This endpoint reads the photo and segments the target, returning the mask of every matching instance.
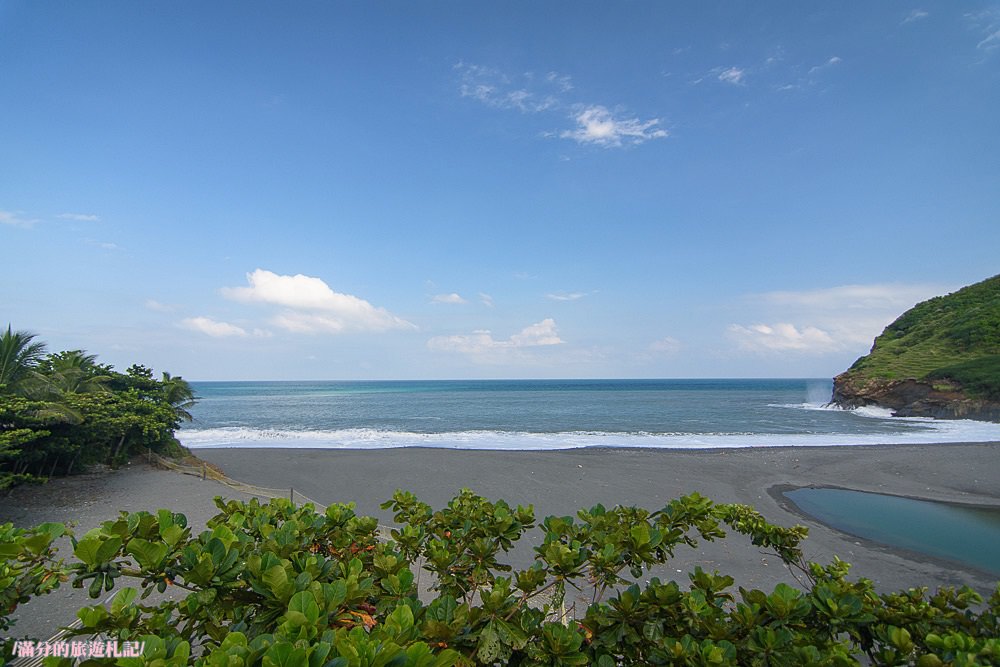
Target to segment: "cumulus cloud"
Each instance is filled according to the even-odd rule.
[[[515,351],[520,349],[559,345],[565,342],[560,338],[554,319],[548,318],[540,322],[533,324],[504,340],[495,339],[489,330],[479,330],[470,334],[433,337],[426,343],[429,348],[435,350],[455,352],[478,356]]]
[[[745,326],[733,324],[729,328],[728,333],[742,349],[753,351],[789,351],[826,352],[836,350],[841,347],[830,334],[816,327],[810,326],[799,328],[789,323],[777,323],[772,325],[756,324]]]
[[[494,308],[494,300],[492,296],[488,294],[484,293],[479,293],[479,298],[481,303],[486,306],[490,308]]]
[[[0,224],[16,227],[27,228],[33,227],[39,221],[38,219],[24,218],[21,214],[16,212],[0,211]]]
[[[335,292],[321,279],[300,274],[292,275],[281,275],[262,269],[247,274],[248,287],[222,288],[221,293],[228,299],[248,303],[260,303],[279,306],[288,309],[271,320],[275,325],[298,333],[337,333],[350,330],[379,332],[395,329],[416,329],[414,325],[356,296]]]
[[[92,214],[68,213],[63,213],[56,216],[60,219],[85,222],[95,222],[100,220],[99,216]]]
[[[246,330],[238,326],[225,322],[217,321],[207,317],[199,316],[200,317],[185,318],[179,323],[184,328],[218,338],[229,337],[245,337],[249,335]]]
[[[577,125],[576,129],[561,132],[560,137],[574,140],[583,144],[594,144],[605,147],[619,147],[625,144],[640,144],[653,139],[666,138],[669,133],[658,126],[661,120],[655,119],[644,121],[637,118],[616,118],[610,110],[598,104],[581,108],[573,117]]]
[[[468,302],[457,293],[451,293],[449,294],[441,294],[435,295],[432,299],[432,303],[453,304],[464,304]]]

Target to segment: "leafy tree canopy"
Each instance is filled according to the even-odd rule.
[[[71,473],[94,463],[117,464],[129,458],[133,452],[149,449],[168,454],[177,454],[182,450],[172,434],[182,421],[191,420],[190,409],[196,400],[193,390],[183,378],[164,373],[161,380],[154,379],[153,370],[134,364],[123,374],[97,361],[97,356],[79,349],[48,354],[45,345],[29,332],[13,331],[9,325],[6,332],[0,335],[0,490],[27,481],[38,481],[54,475]]]

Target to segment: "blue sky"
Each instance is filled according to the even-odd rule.
[[[836,5],[802,2],[503,2],[298,2],[0,2],[0,322],[35,332],[54,349],[83,348],[121,369],[136,361],[192,379],[332,379],[544,377],[831,377],[867,351],[875,334],[915,302],[1000,273],[1000,3],[884,2]]]

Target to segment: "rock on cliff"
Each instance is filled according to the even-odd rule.
[[[841,407],[852,408],[872,405],[891,409],[895,416],[908,417],[913,416],[943,419],[970,419],[1000,422],[1000,402],[969,396],[960,384],[952,381],[930,382],[911,379],[901,380],[888,380],[875,378],[861,379],[847,372],[834,378],[833,402]]]

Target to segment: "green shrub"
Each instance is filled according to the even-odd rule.
[[[717,504],[696,494],[678,498],[659,510],[596,506],[573,517],[547,517],[537,526],[544,534],[529,568],[514,571],[503,559],[523,535],[536,526],[533,509],[489,501],[465,490],[437,511],[408,493],[398,491],[388,503],[400,525],[385,540],[374,518],[356,516],[352,505],[332,505],[322,513],[278,499],[268,504],[215,500],[221,512],[196,536],[183,516],[169,511],[124,513],[74,541],[75,565],[50,571],[69,575],[96,598],[127,577],[138,585],[121,590],[109,609],[99,605],[80,609],[78,636],[98,633],[123,642],[146,642],[142,658],[91,658],[86,664],[328,667],[379,666],[443,667],[449,665],[852,665],[862,660],[879,665],[987,665],[1000,661],[1000,590],[986,603],[971,589],[914,590],[879,596],[868,579],[847,580],[849,565],[838,560],[827,566],[804,562],[799,546],[806,528],[773,526],[749,506]],[[684,582],[643,579],[653,567],[667,563],[677,549],[722,537],[728,529],[778,556],[801,575],[802,589],[780,584],[771,592],[736,587],[732,577],[695,568]],[[568,589],[586,591],[592,602],[580,619],[568,619],[561,612]],[[0,553],[15,560],[30,535],[5,536]],[[144,603],[150,592],[173,587],[182,595],[153,605]],[[418,575],[429,576],[434,598],[426,602],[418,596]],[[47,658],[48,665],[69,665],[68,658]]]
[[[931,380],[952,380],[957,382],[972,396],[1000,402],[1000,354],[975,359],[941,368],[934,371],[926,377]]]

